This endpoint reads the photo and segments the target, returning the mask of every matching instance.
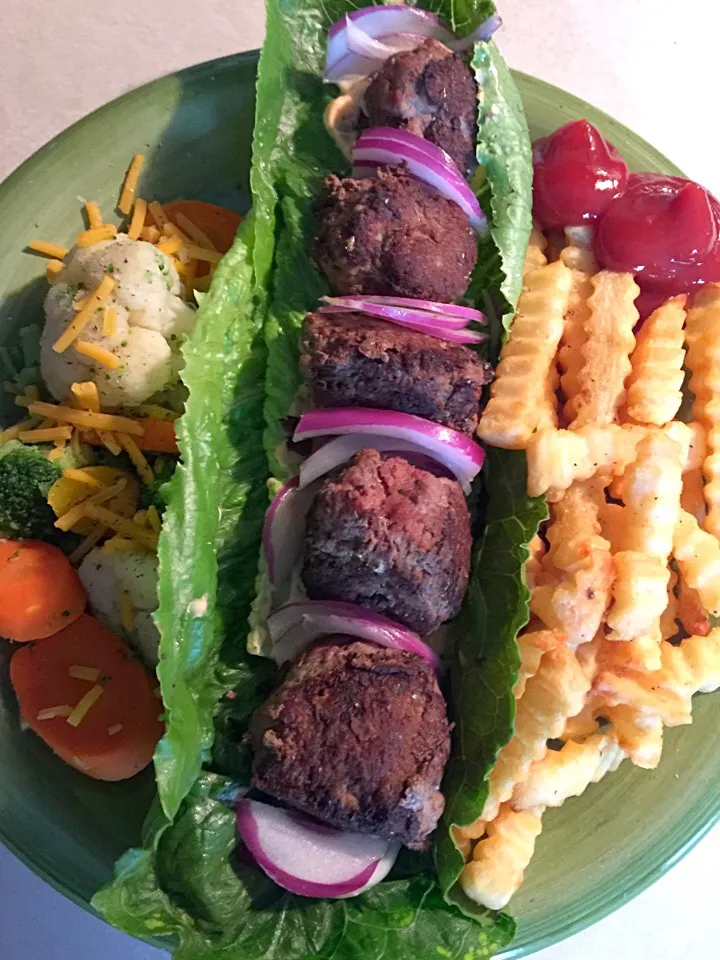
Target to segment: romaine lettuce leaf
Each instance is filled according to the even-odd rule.
[[[253,262],[254,228],[251,220],[219,267],[210,291],[199,309],[194,334],[183,351],[186,363],[182,376],[190,392],[185,412],[177,426],[182,462],[167,488],[167,502],[159,548],[159,607],[156,618],[162,637],[158,670],[168,726],[155,755],[158,790],[165,813],[171,820],[200,772],[214,739],[213,718],[218,700],[232,687],[248,656],[244,651],[242,626],[250,604],[264,505],[262,489],[267,472],[261,441],[262,382],[266,350],[261,334],[262,315],[254,302]]]
[[[548,513],[544,498],[527,497],[525,453],[489,448],[483,473],[486,512],[484,533],[476,546],[468,593],[455,634],[457,638],[451,676],[453,718],[455,723],[453,750],[442,786],[448,801],[442,823],[435,835],[435,859],[443,893],[470,913],[486,913],[467,902],[454,887],[465,862],[451,838],[450,825],[467,826],[479,818],[487,795],[487,777],[502,746],[512,737],[516,702],[512,693],[520,665],[516,641],[518,632],[529,619],[529,592],[525,583],[524,564],[528,556],[527,545]]]

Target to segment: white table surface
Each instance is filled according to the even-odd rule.
[[[499,0],[505,23],[499,42],[511,65],[561,86],[604,109],[640,133],[693,177],[720,195],[720,168],[716,161],[720,144],[720,124],[717,119],[719,8],[712,10],[709,0],[553,0]],[[54,135],[91,110],[138,84],[191,64],[259,45],[263,34],[262,0],[92,0],[62,0],[58,3],[0,0],[2,28],[0,47],[0,179]],[[541,960],[707,960],[720,955],[718,943],[717,865],[720,860],[720,831],[716,830],[655,886],[609,918],[565,942],[536,955]],[[162,960],[164,954],[103,925],[37,879],[7,851],[0,847],[0,960]]]

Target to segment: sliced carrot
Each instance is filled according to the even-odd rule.
[[[128,779],[149,765],[163,729],[159,716],[163,706],[155,695],[156,681],[119,638],[90,615],[84,614],[75,623],[58,633],[47,643],[30,644],[17,650],[10,663],[10,676],[20,707],[21,718],[67,763],[91,777],[111,781]],[[83,675],[97,677],[93,680],[83,679]]]
[[[235,212],[211,203],[197,200],[177,200],[165,204],[163,208],[168,218],[173,222],[179,213],[182,215],[211,240],[216,250],[222,253],[227,252],[231,247],[243,217]],[[184,229],[182,224],[178,224],[179,228]]]
[[[62,551],[51,545],[38,540],[16,541],[0,538],[0,636],[20,642],[25,642],[47,638],[77,620],[83,613],[87,600],[87,594],[78,575]]]
[[[142,436],[135,435],[133,438],[140,449],[147,452],[178,454],[178,449],[174,421],[165,421],[154,418],[144,418],[137,421],[144,431]],[[82,441],[94,446],[100,446],[104,445],[95,431],[83,432]]]

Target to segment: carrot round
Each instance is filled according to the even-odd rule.
[[[19,541],[0,538],[0,635],[10,640],[25,642],[47,638],[73,623],[83,614],[87,601],[87,594],[77,573],[61,550],[44,542],[35,540]]]
[[[164,210],[169,219],[174,222],[179,212],[211,240],[217,251],[224,253],[230,250],[243,217],[235,212],[208,202],[196,200],[176,200],[164,205]],[[182,229],[182,222],[176,225]]]
[[[164,730],[159,717],[163,705],[154,692],[157,682],[118,637],[90,615],[84,614],[75,623],[61,631],[48,641],[19,648],[11,659],[10,676],[19,704],[21,717],[59,757],[78,770],[96,779],[114,781],[130,778],[151,763],[156,745]],[[87,696],[92,703],[85,712],[82,705]]]

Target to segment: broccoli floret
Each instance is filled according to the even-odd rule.
[[[163,495],[163,487],[173,476],[176,466],[176,461],[167,461],[151,483],[143,486],[139,498],[139,508],[146,511],[150,505],[155,505],[159,515],[162,516],[166,507],[166,501]]]
[[[55,514],[46,499],[49,488],[61,475],[65,466],[62,460],[49,461],[46,457],[47,448],[25,445],[17,441],[10,441],[0,445],[0,533],[10,537],[39,538],[50,535],[54,529]]]

